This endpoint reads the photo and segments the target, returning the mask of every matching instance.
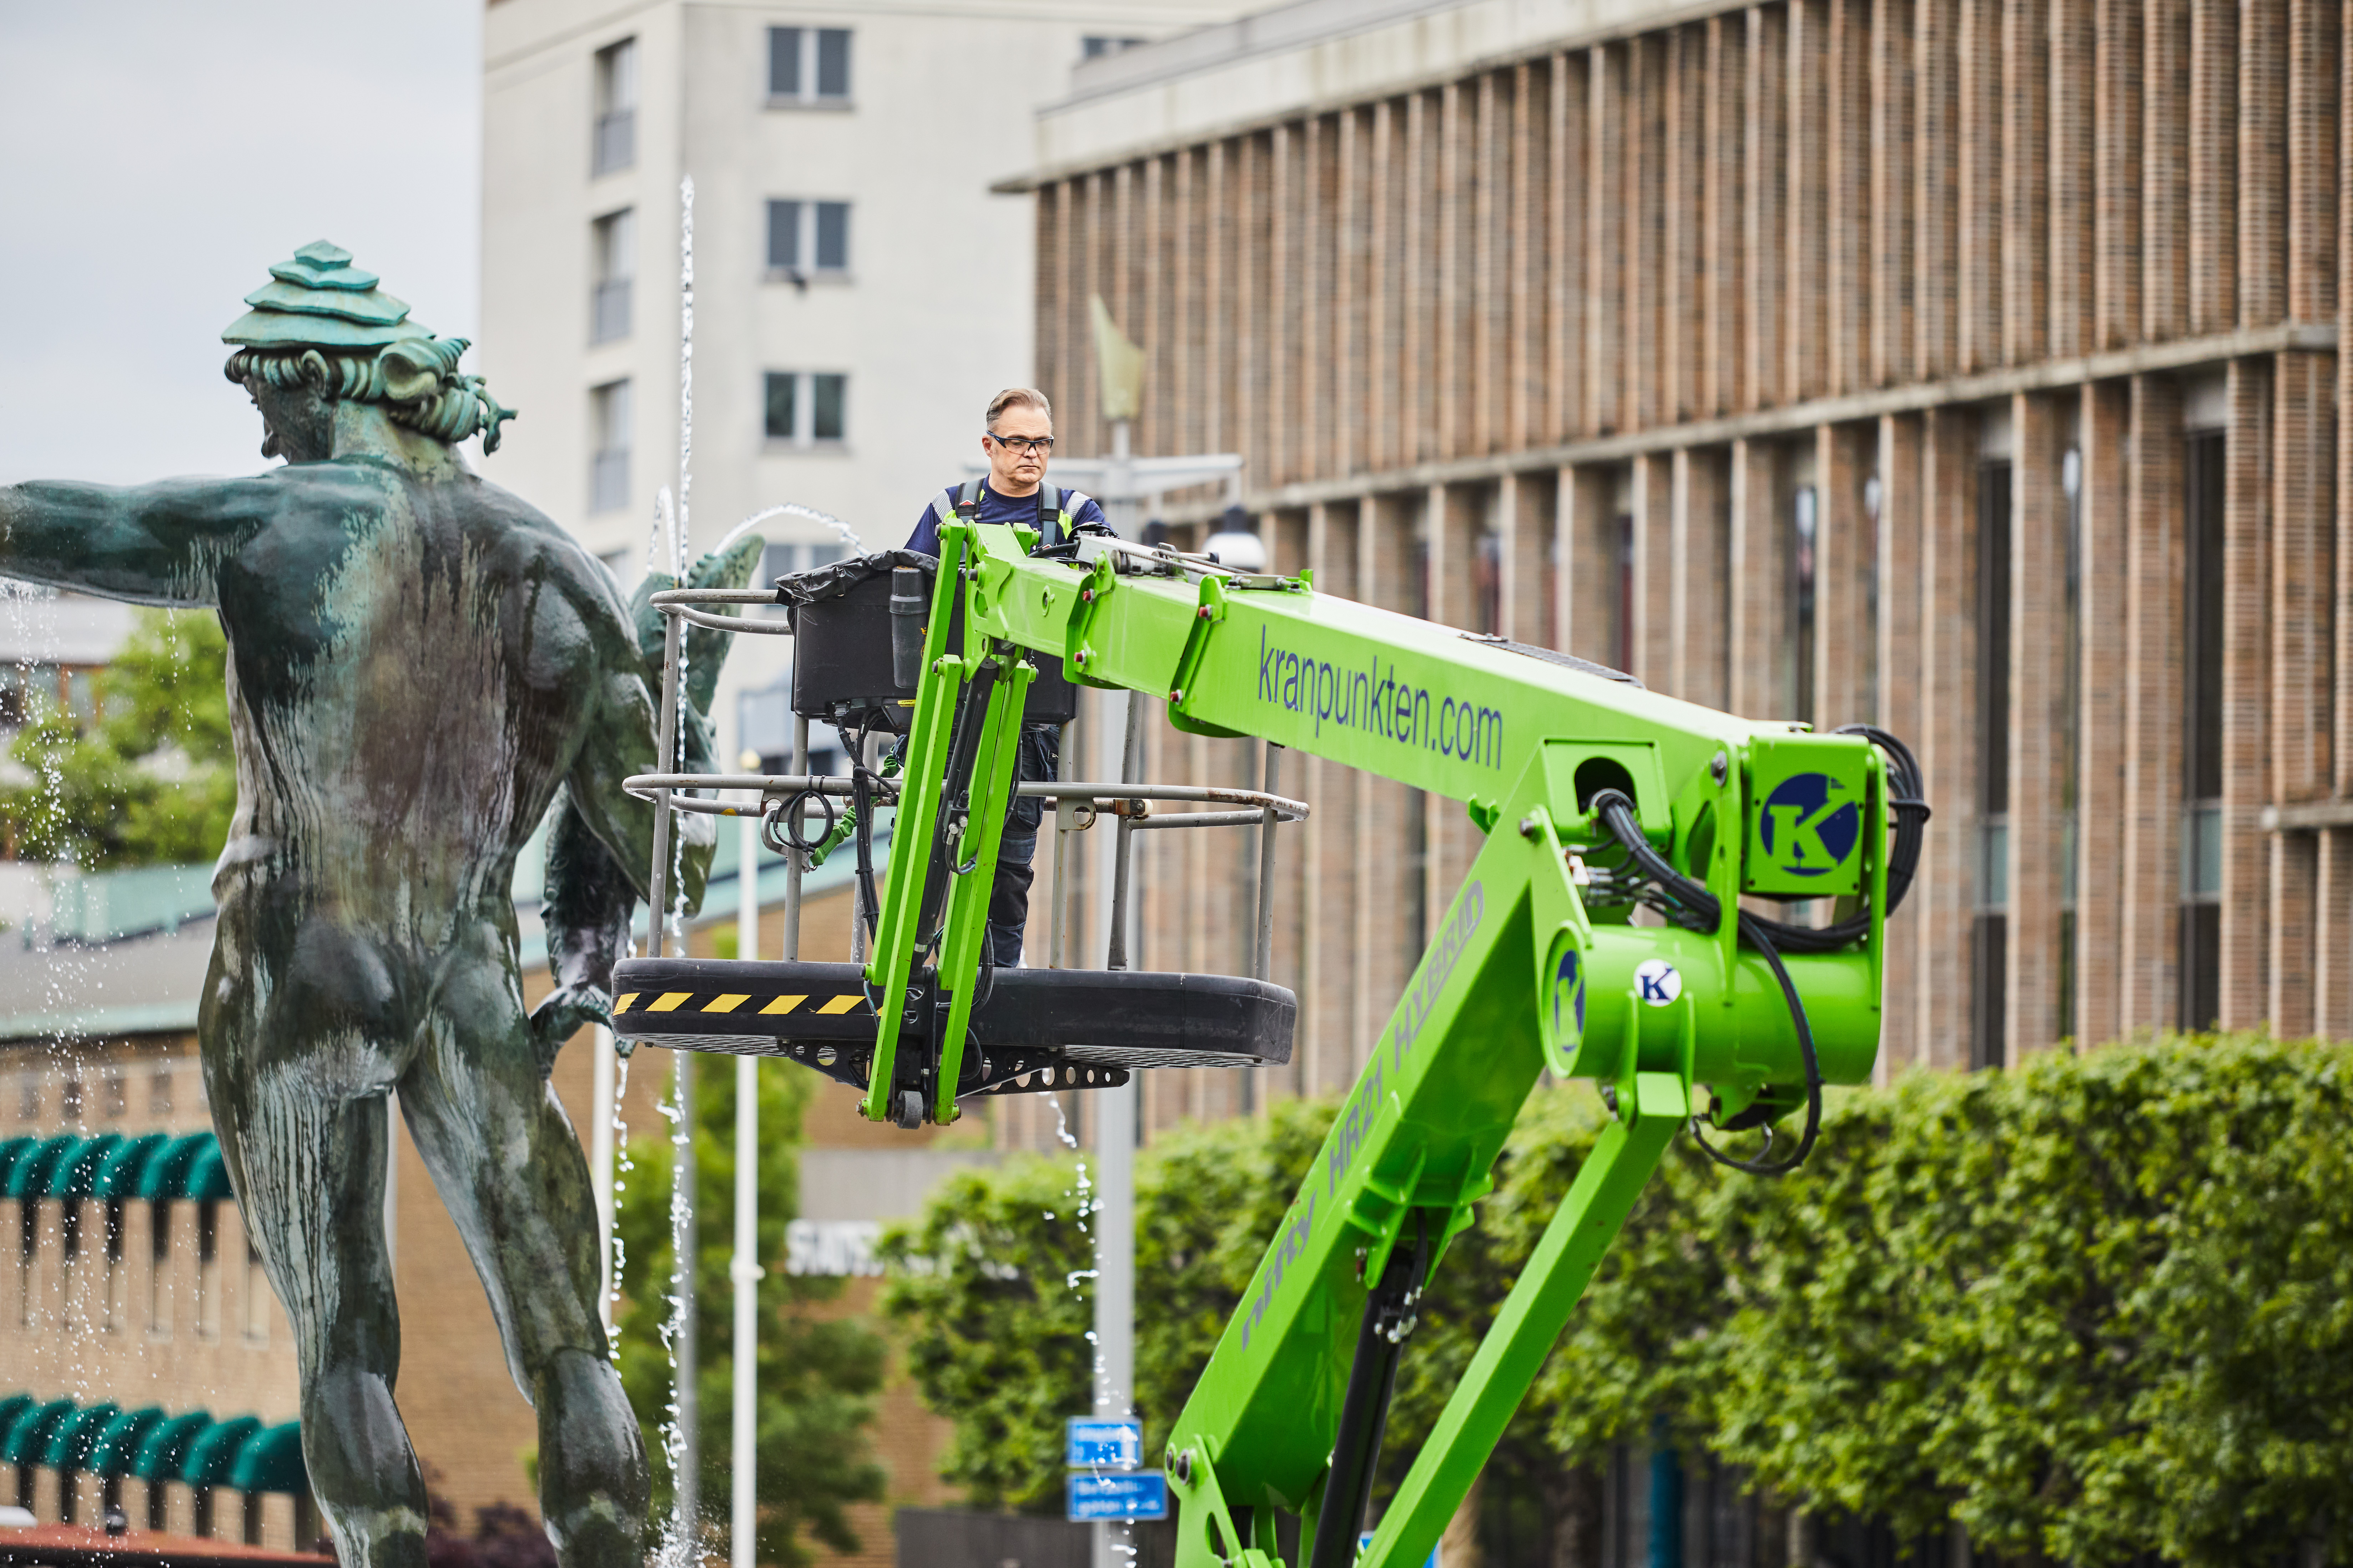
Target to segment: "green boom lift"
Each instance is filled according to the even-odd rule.
[[[1269,741],[1462,802],[1486,838],[1173,1430],[1166,1457],[1183,1568],[1276,1568],[1278,1511],[1300,1514],[1305,1568],[1421,1563],[1475,1479],[1671,1138],[1685,1128],[1720,1162],[1765,1175],[1795,1169],[1815,1142],[1823,1085],[1867,1082],[1880,1039],[1882,930],[1911,879],[1927,816],[1916,764],[1899,741],[1867,727],[1817,735],[1799,723],[1748,721],[1647,691],[1626,676],[1547,649],[1462,632],[1315,593],[1311,577],[1256,575],[1098,535],[1034,556],[1029,530],[954,523],[943,528],[916,668],[910,619],[899,671],[915,688],[899,787],[897,832],[866,965],[636,959],[620,966],[616,1030],[657,1044],[793,1056],[862,1089],[870,1119],[949,1123],[972,1095],[1119,1081],[1139,1066],[1287,1059],[1293,998],[1264,983],[1219,977],[982,969],[983,928],[1025,697],[1047,654],[1080,683],[1154,694],[1180,731]],[[1357,1549],[1394,1373],[1423,1285],[1492,1184],[1492,1166],[1540,1071],[1595,1080],[1614,1113],[1360,1555]],[[1803,900],[1828,920],[1789,924],[1757,912],[1769,900]]]

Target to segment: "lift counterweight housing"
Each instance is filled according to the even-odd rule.
[[[1013,739],[1035,654],[1060,656],[1071,680],[1155,696],[1179,730],[1261,739],[1461,802],[1485,837],[1170,1435],[1166,1467],[1179,1509],[1180,1568],[1272,1568],[1278,1510],[1302,1515],[1303,1568],[1422,1563],[1472,1482],[1668,1142],[1684,1127],[1729,1163],[1732,1140],[1766,1140],[1740,1168],[1777,1173],[1802,1160],[1818,1126],[1822,1085],[1868,1082],[1878,1049],[1883,922],[1906,888],[1926,815],[1911,755],[1892,737],[1743,720],[1649,691],[1625,676],[1552,651],[1461,632],[1315,592],[1311,579],[1236,574],[1208,561],[1097,538],[1039,557],[1026,529],[944,525],[886,889],[864,987],[874,1020],[865,1110],[877,1120],[949,1121],[976,1086],[974,1013],[986,904],[1013,772]],[[1358,1558],[1356,1548],[1396,1366],[1424,1282],[1491,1186],[1493,1162],[1545,1068],[1597,1083],[1615,1112]],[[1784,924],[1759,900],[1805,900],[1813,919]]]

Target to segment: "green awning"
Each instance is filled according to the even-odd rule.
[[[152,1405],[118,1414],[105,1426],[89,1452],[86,1468],[102,1476],[120,1476],[131,1474],[144,1438],[165,1418],[163,1408]]]
[[[17,1465],[32,1465],[41,1463],[49,1438],[58,1426],[78,1407],[73,1400],[61,1399],[30,1406],[21,1415],[0,1443],[0,1460]]]
[[[120,1406],[110,1402],[77,1409],[57,1424],[41,1459],[48,1468],[64,1472],[84,1469],[90,1454],[105,1427],[121,1413]]]
[[[0,1141],[0,1193],[5,1193],[15,1165],[25,1153],[37,1146],[40,1140],[28,1135],[21,1135]]]
[[[113,1148],[98,1165],[91,1185],[92,1195],[111,1199],[125,1199],[137,1196],[139,1184],[150,1158],[172,1141],[169,1133],[154,1132],[126,1139]]]
[[[299,1495],[307,1492],[309,1485],[301,1447],[300,1421],[294,1421],[263,1428],[248,1439],[239,1451],[228,1484],[243,1493],[282,1492]]]
[[[178,1195],[195,1201],[232,1200],[235,1194],[227,1175],[223,1152],[215,1134],[206,1133],[206,1142],[191,1161]]]
[[[189,1447],[179,1478],[193,1486],[205,1487],[229,1485],[237,1458],[245,1442],[262,1427],[258,1417],[244,1415],[216,1423],[206,1428]]]
[[[61,1134],[46,1139],[20,1155],[10,1171],[5,1195],[20,1198],[37,1197],[45,1194],[50,1173],[59,1160],[82,1141],[78,1135]]]
[[[93,1195],[94,1178],[104,1159],[125,1141],[121,1133],[111,1132],[87,1137],[58,1161],[51,1170],[47,1195],[58,1198],[80,1198]]]
[[[35,1403],[33,1396],[20,1393],[0,1399],[0,1442],[5,1442],[5,1438],[15,1424]]]
[[[142,1199],[166,1201],[183,1195],[180,1190],[189,1167],[200,1151],[214,1140],[214,1134],[208,1131],[187,1133],[173,1138],[150,1156],[139,1178],[136,1196]]]
[[[151,1481],[176,1479],[187,1453],[198,1436],[214,1423],[210,1413],[199,1411],[171,1416],[156,1424],[140,1444],[130,1473]]]

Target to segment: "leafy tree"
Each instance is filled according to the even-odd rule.
[[[841,1280],[785,1274],[786,1227],[797,1213],[797,1149],[811,1080],[785,1062],[763,1061],[758,1068],[761,1125],[757,1258],[772,1260],[758,1287],[756,1481],[760,1505],[758,1560],[788,1568],[811,1562],[810,1539],[839,1553],[860,1550],[845,1509],[884,1497],[886,1475],[873,1457],[869,1432],[884,1372],[885,1345],[866,1323],[828,1310],[840,1295]],[[707,1069],[697,1076],[697,1341],[701,1412],[701,1489],[706,1518],[722,1515],[730,1487],[735,1074]],[[671,1143],[663,1138],[632,1141],[615,1224],[623,1245],[622,1307],[616,1322],[623,1381],[654,1462],[656,1512],[670,1509],[674,1479],[660,1458],[674,1377],[663,1332],[670,1320]]]
[[[1546,1530],[1592,1539],[1596,1475],[1612,1444],[1659,1437],[1748,1467],[1767,1493],[1820,1511],[1882,1518],[1907,1536],[1958,1520],[1981,1547],[2105,1568],[2156,1553],[2194,1568],[2246,1563],[2301,1541],[2342,1562],[2353,1542],[2341,1505],[2353,1479],[2353,1047],[2244,1037],[2167,1040],[2041,1056],[2006,1074],[1911,1075],[1892,1089],[1833,1094],[1821,1142],[1805,1172],[1776,1184],[1722,1172],[1679,1138],[1604,1262],[1500,1445],[1488,1474],[1542,1498]],[[1034,1215],[1071,1187],[1069,1165],[1039,1163],[966,1176],[902,1243],[939,1267],[894,1284],[888,1302],[916,1331],[918,1386],[959,1428],[947,1473],[986,1504],[1053,1501],[1060,1417],[1084,1406],[1086,1303],[1060,1279],[1090,1265],[1084,1238]],[[1294,1106],[1271,1120],[1181,1133],[1139,1159],[1139,1368],[1150,1451],[1157,1448],[1293,1190],[1325,1110]],[[1590,1089],[1539,1089],[1508,1142],[1477,1226],[1456,1239],[1432,1282],[1399,1375],[1384,1467],[1391,1482],[1415,1453],[1604,1123]]]
[[[980,1507],[1056,1512],[1063,1504],[1063,1421],[1092,1408],[1092,1240],[1081,1205],[1092,1200],[1079,1157],[1027,1158],[957,1174],[936,1194],[922,1221],[886,1237],[886,1251],[898,1265],[883,1305],[910,1332],[909,1368],[926,1404],[955,1423],[941,1472]],[[1328,1101],[1281,1102],[1263,1121],[1246,1119],[1181,1131],[1138,1155],[1136,1403],[1145,1422],[1146,1455],[1158,1453],[1334,1115]]]
[[[37,703],[10,748],[11,758],[33,775],[27,783],[0,785],[0,849],[16,858],[72,861],[88,869],[209,860],[226,841],[236,796],[227,691],[226,643],[216,616],[209,612],[142,609],[127,645],[99,680],[101,718],[94,723],[78,720],[51,703]]]

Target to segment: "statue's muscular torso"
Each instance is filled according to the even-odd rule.
[[[232,721],[237,729],[240,804],[222,862],[223,896],[254,881],[290,879],[343,922],[431,948],[447,939],[453,920],[507,909],[514,859],[615,695],[612,677],[641,694],[634,641],[606,570],[533,508],[470,475],[427,481],[384,460],[342,459],[288,467],[264,479],[283,492],[277,513],[217,563],[214,587],[230,648]]]

